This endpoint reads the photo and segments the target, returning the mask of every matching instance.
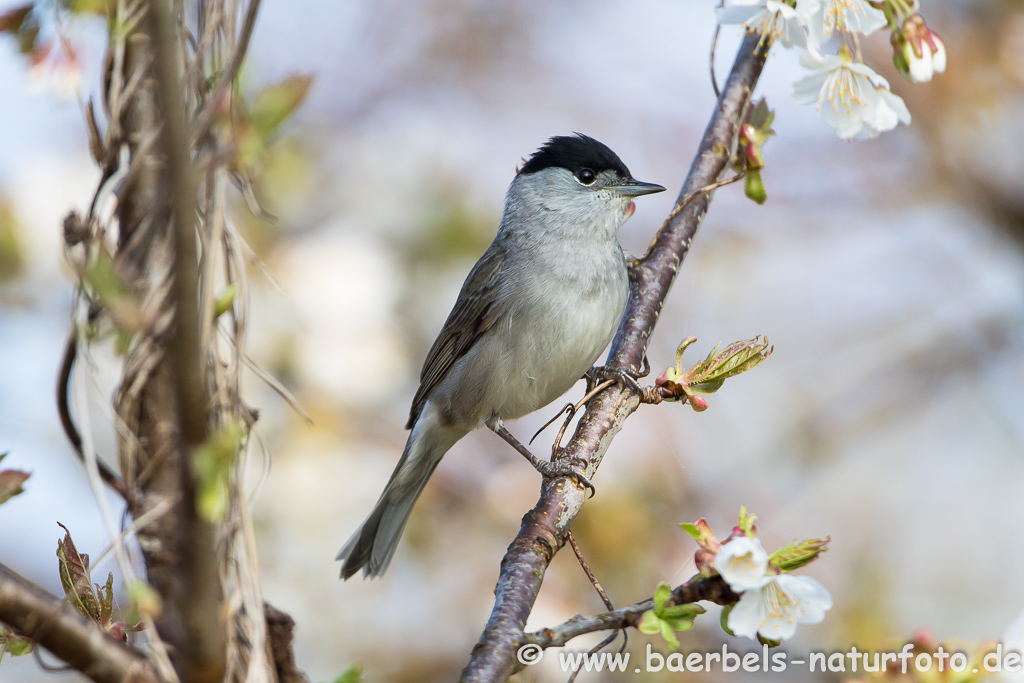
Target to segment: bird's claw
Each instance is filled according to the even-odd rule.
[[[537,459],[533,463],[534,467],[545,478],[568,477],[574,478],[588,490],[590,491],[590,498],[596,494],[596,489],[590,479],[586,476],[584,468],[586,463],[581,460],[557,461],[550,461]]]
[[[642,388],[636,379],[646,376],[651,369],[645,355],[643,369],[639,371],[631,369],[617,368],[606,366],[596,366],[587,371],[585,378],[587,382],[587,393],[593,390],[596,385],[602,381],[612,379],[623,389],[630,389],[637,393],[642,393]]]

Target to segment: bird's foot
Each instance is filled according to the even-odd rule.
[[[596,489],[591,481],[585,474],[585,462],[573,460],[567,461],[551,461],[541,460],[531,453],[528,448],[520,442],[498,421],[495,425],[487,425],[520,454],[529,461],[534,468],[545,478],[570,477],[574,478],[588,490],[591,497],[596,493]]]
[[[639,394],[643,391],[637,380],[648,375],[650,371],[650,364],[645,354],[643,361],[643,366],[641,370],[628,369],[605,366],[596,366],[587,371],[584,377],[587,383],[587,391],[588,395],[600,382],[607,380],[613,380],[623,389],[630,389]]]
[[[531,463],[538,472],[545,478],[569,477],[574,478],[590,492],[590,498],[596,494],[596,488],[585,473],[586,462],[581,459],[576,459],[565,461],[551,461],[541,460],[533,456]]]

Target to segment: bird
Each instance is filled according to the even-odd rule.
[[[451,312],[425,358],[406,429],[412,429],[400,459],[371,513],[338,552],[343,580],[363,569],[364,577],[380,577],[390,564],[414,504],[445,453],[467,433],[485,426],[518,445],[504,427],[504,421],[519,418],[550,404],[586,375],[614,337],[628,300],[629,278],[625,257],[616,233],[635,210],[634,198],[666,190],[660,185],[635,180],[624,163],[608,146],[584,134],[550,137],[517,171],[506,194],[503,214],[495,239],[469,272]],[[519,446],[544,477],[583,473],[535,458]]]

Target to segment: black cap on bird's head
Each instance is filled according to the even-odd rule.
[[[632,177],[629,170],[614,151],[602,143],[586,135],[577,133],[572,136],[558,136],[550,138],[540,149],[535,152],[521,169],[520,173],[528,174],[552,167],[565,168],[574,174],[586,167],[597,173],[607,170],[614,170],[624,178]]]
[[[599,185],[605,189],[612,190],[623,196],[635,196],[663,191],[664,187],[649,183],[643,183],[633,179],[631,173],[615,152],[602,143],[586,135],[576,133],[572,136],[557,136],[551,138],[529,158],[519,171],[519,175],[531,174],[550,168],[562,168],[567,170],[585,186],[593,186],[596,190]],[[607,170],[613,172],[615,179],[612,185],[594,184],[595,179]]]

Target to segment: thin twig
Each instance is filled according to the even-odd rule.
[[[625,629],[620,631],[615,631],[608,636],[592,648],[586,653],[588,658],[591,657],[609,645],[617,638],[620,632],[626,640],[626,633]],[[568,683],[574,683],[577,677],[584,667],[580,667],[573,670],[567,682]]]
[[[566,540],[570,545],[575,555],[580,566],[595,589],[601,598],[607,610],[614,610],[614,606],[601,584],[598,580],[583,556],[582,552],[573,535],[570,528],[566,533]]]
[[[718,85],[715,70],[715,61],[717,42],[721,29],[721,25],[716,23],[715,29],[713,35],[710,51],[709,64],[711,83],[716,97],[720,97],[721,93]]]
[[[261,0],[250,0],[242,30],[237,42],[234,53],[229,64],[222,77],[221,82],[225,84],[234,84],[248,50],[260,6]]]
[[[68,398],[70,390],[71,377],[77,352],[78,340],[77,329],[73,328],[67,339],[58,378],[56,394],[58,413],[62,428],[82,466],[86,467],[86,459],[82,446],[82,439],[71,415]],[[108,465],[103,461],[97,459],[97,466],[99,475],[105,484],[119,494],[121,498],[127,500],[128,496],[128,490],[120,476]]]

